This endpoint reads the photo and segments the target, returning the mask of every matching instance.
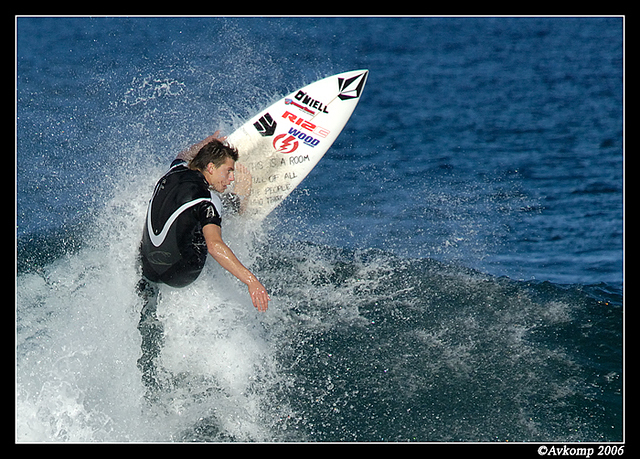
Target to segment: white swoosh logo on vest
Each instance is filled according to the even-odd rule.
[[[201,202],[205,201],[214,202],[209,198],[199,198],[186,203],[179,207],[170,217],[165,224],[161,232],[156,236],[152,228],[151,213],[152,200],[149,205],[147,216],[147,224],[148,232],[151,242],[155,247],[159,247],[164,241],[173,223],[183,211]]]

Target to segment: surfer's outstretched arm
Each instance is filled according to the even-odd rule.
[[[266,311],[268,307],[268,303],[270,299],[265,288],[251,272],[239,261],[235,255],[222,239],[220,226],[213,224],[208,224],[203,227],[203,233],[209,254],[224,268],[236,277],[241,281],[246,284],[254,306],[260,311]]]
[[[176,159],[180,159],[188,162],[192,160],[204,145],[215,139],[223,141],[227,137],[220,137],[220,130],[216,130],[212,135],[197,143],[182,151],[177,155]]]

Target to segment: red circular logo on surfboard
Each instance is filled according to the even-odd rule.
[[[280,134],[274,138],[273,142],[273,146],[277,152],[285,153],[286,154],[294,152],[298,148],[299,144],[298,140],[292,135],[286,134]]]

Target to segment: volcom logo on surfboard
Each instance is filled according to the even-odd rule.
[[[358,98],[360,95],[365,82],[367,71],[361,74],[351,78],[346,79],[342,78],[338,78],[339,88],[340,92],[338,96],[341,100],[345,100]]]
[[[271,136],[274,134],[277,124],[272,118],[268,112],[263,116],[255,123],[254,122],[254,127],[257,129],[261,136]]]

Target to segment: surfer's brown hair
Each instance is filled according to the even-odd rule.
[[[237,149],[222,141],[215,139],[203,146],[189,164],[189,168],[193,170],[204,171],[209,163],[213,163],[216,168],[219,167],[229,158],[233,159],[233,161],[237,161],[239,156]]]

